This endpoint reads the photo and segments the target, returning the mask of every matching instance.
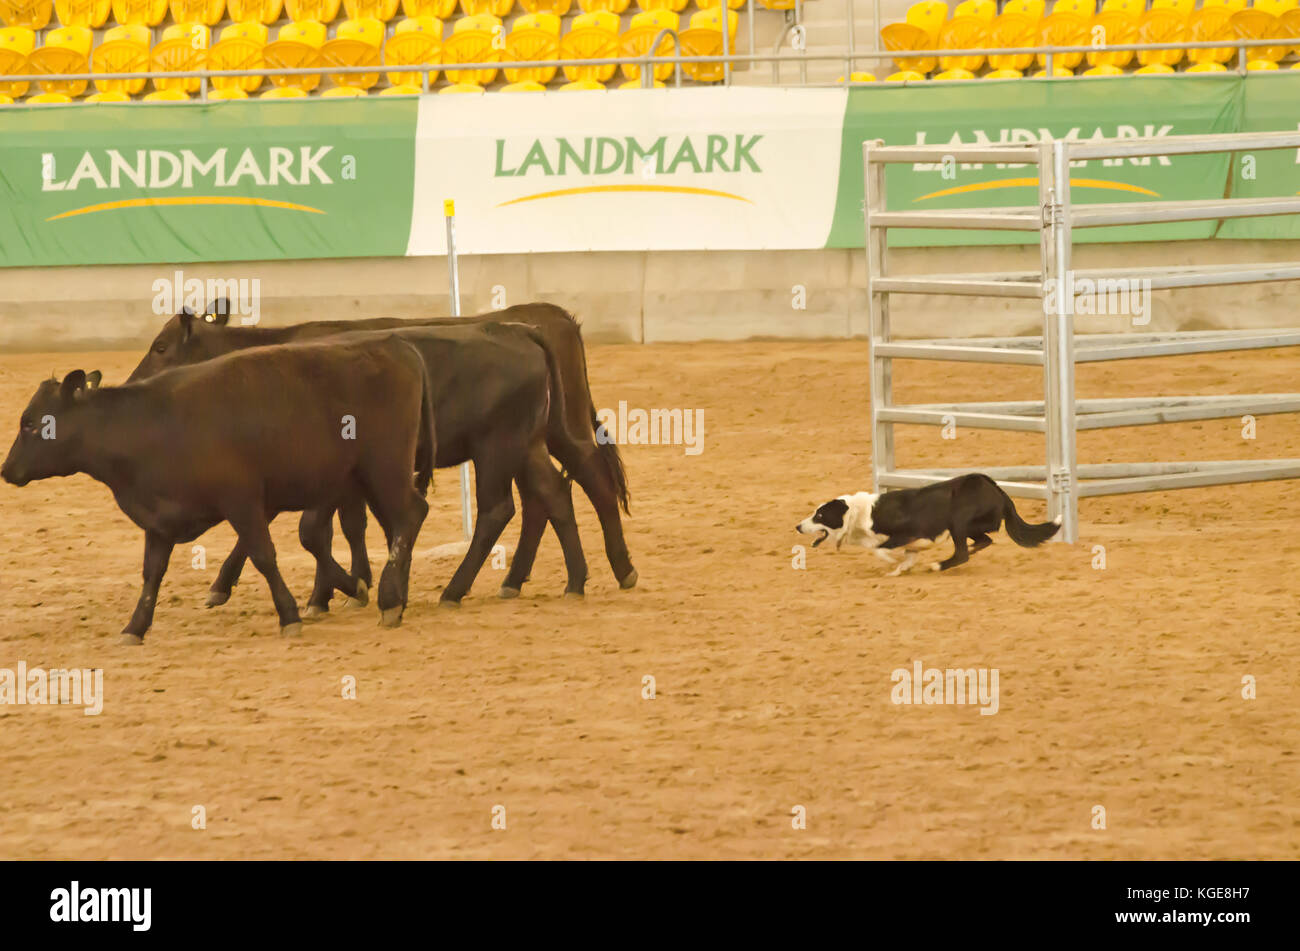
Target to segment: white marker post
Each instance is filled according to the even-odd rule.
[[[446,222],[447,256],[449,275],[449,292],[452,317],[461,317],[460,306],[458,269],[455,239],[455,211],[454,200],[446,199],[444,203],[444,211]],[[460,475],[462,510],[464,534],[467,542],[473,538],[473,518],[471,508],[470,473],[469,463],[465,462],[460,465]]]

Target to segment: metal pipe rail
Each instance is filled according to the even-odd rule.
[[[876,490],[923,486],[971,469],[899,469],[894,465],[894,424],[949,425],[1040,433],[1046,436],[1046,465],[984,469],[1015,496],[1046,499],[1050,516],[1062,519],[1061,541],[1078,541],[1078,499],[1114,494],[1300,477],[1300,459],[1080,465],[1075,455],[1077,431],[1230,417],[1300,412],[1300,393],[1089,399],[1075,398],[1074,369],[1077,363],[1300,345],[1300,328],[1221,331],[1111,333],[1074,337],[1072,294],[1050,294],[1070,277],[1141,281],[1145,290],[1300,279],[1300,263],[1124,268],[1071,272],[1073,227],[1300,214],[1298,197],[1072,205],[1070,163],[1082,159],[1251,151],[1300,147],[1300,133],[1285,132],[1046,142],[1016,146],[885,146],[880,140],[864,143],[865,215],[870,330],[872,469]],[[885,197],[885,174],[888,163],[937,162],[948,156],[974,163],[1037,165],[1038,208],[990,208],[927,212],[888,212]],[[1008,228],[1039,232],[1040,270],[896,277],[888,272],[887,233],[890,227]],[[890,296],[897,292],[1040,299],[1044,318],[1042,336],[896,341],[890,337]],[[1043,400],[896,405],[892,401],[892,362],[900,358],[1043,366]]]

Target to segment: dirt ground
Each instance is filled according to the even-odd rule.
[[[203,597],[234,536],[224,525],[206,535],[207,569],[195,570],[188,546],[177,548],[145,647],[117,643],[138,594],[142,535],[116,507],[106,487],[83,476],[0,489],[0,666],[103,668],[105,705],[97,718],[69,706],[0,706],[0,857],[9,858],[578,858],[1294,858],[1300,855],[1300,669],[1297,664],[1300,484],[1281,482],[1084,501],[1081,544],[1020,550],[1005,536],[957,571],[889,578],[869,552],[806,550],[806,570],[795,569],[796,522],[829,497],[870,486],[865,342],[595,346],[588,353],[596,405],[704,409],[704,452],[688,456],[681,446],[625,446],[634,504],[625,527],[641,585],[623,593],[612,580],[591,507],[576,493],[591,577],[585,602],[565,601],[559,547],[550,533],[521,600],[495,598],[503,571],[487,567],[459,612],[435,604],[454,561],[417,556],[405,624],[394,632],[377,627],[377,607],[335,609],[297,641],[281,640],[266,583],[251,570],[226,607],[205,611]],[[1296,391],[1300,356],[1283,350],[1081,366],[1079,396]],[[1236,419],[1080,434],[1080,461],[1300,457],[1300,425],[1295,416],[1260,417],[1253,442]],[[1035,370],[904,362],[895,371],[899,401],[1042,398]],[[1042,462],[1040,436],[899,427],[899,464],[991,465]],[[894,705],[892,670],[925,666],[999,668],[1000,710],[987,717],[971,706]],[[99,353],[0,357],[0,424],[6,448],[30,393],[52,369],[102,368],[106,385],[123,379],[139,355]],[[441,472],[417,553],[459,537],[455,471]],[[288,514],[272,528],[286,580],[302,602],[310,591],[311,565]],[[371,521],[372,564],[382,566],[382,536]],[[1256,678],[1258,699],[1242,698],[1244,676]],[[343,699],[342,678],[356,678],[356,700]],[[1041,503],[1020,503],[1026,518],[1042,519]],[[194,807],[204,806],[207,828],[193,829]],[[806,810],[806,829],[792,828],[795,806]],[[504,807],[505,829],[492,828],[495,806]],[[1105,807],[1105,829],[1093,828],[1095,806]],[[654,677],[655,698],[643,699],[644,677]]]

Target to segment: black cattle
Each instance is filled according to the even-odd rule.
[[[513,306],[504,310],[465,317],[410,320],[382,318],[353,321],[322,321],[277,328],[228,326],[229,303],[221,299],[211,303],[204,321],[178,314],[161,330],[129,380],[142,379],[170,366],[194,363],[239,349],[327,337],[338,333],[396,328],[478,326],[501,322],[523,323],[538,331],[554,356],[564,397],[564,411],[550,413],[546,434],[547,447],[569,476],[581,486],[591,501],[601,523],[608,561],[622,589],[635,586],[638,576],[627,551],[618,508],[628,509],[628,488],[618,446],[594,439],[599,424],[589,388],[584,345],[578,323],[566,310],[550,304],[534,303]],[[525,503],[518,548],[502,590],[503,596],[516,595],[529,575],[546,522],[544,514]],[[352,553],[352,574],[370,584],[370,572],[364,546],[365,512],[341,509],[340,520]]]
[[[268,522],[280,511],[329,507],[356,493],[370,505],[388,538],[389,557],[377,591],[382,624],[399,625],[406,600],[411,550],[429,507],[411,478],[427,486],[436,445],[430,381],[421,354],[394,333],[370,333],[333,343],[267,347],[161,373],[152,379],[100,389],[98,373],[71,372],[61,381],[43,381],[21,417],[19,433],[0,471],[6,481],[21,486],[38,479],[84,473],[108,485],[122,511],[145,531],[144,585],[137,607],[123,633],[125,642],[139,644],[151,626],[158,590],[175,545],[193,540],[220,521],[228,521],[238,534],[239,543],[268,581],[284,635],[301,633],[299,609],[278,570]]]

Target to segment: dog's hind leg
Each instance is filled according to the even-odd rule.
[[[965,563],[969,558],[969,552],[967,546],[967,537],[965,527],[954,526],[951,532],[951,537],[954,544],[954,552],[952,556],[939,563],[939,570],[946,570]]]
[[[993,540],[985,533],[977,533],[969,536],[974,543],[970,550],[971,555],[993,544]]]

